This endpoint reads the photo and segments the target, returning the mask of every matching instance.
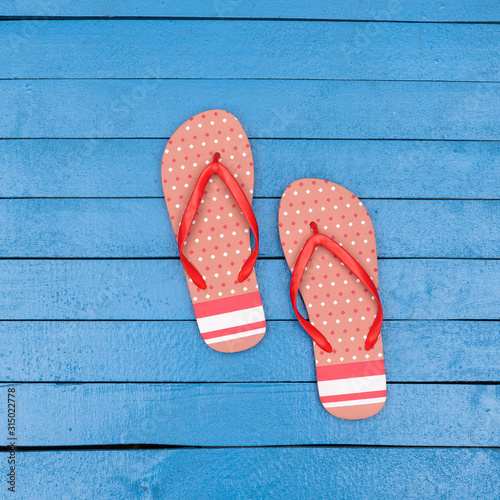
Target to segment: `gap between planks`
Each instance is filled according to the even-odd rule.
[[[165,449],[174,450],[180,450],[241,449],[306,448],[358,448],[365,449],[369,448],[386,449],[485,449],[496,450],[500,448],[495,446],[445,446],[417,445],[413,446],[401,445],[371,445],[349,444],[322,444],[316,445],[312,444],[304,445],[260,445],[238,446],[201,446],[177,445],[142,444],[117,444],[101,445],[35,446],[20,446],[16,447],[16,451],[20,452],[61,451],[83,451],[112,450],[116,451],[125,450],[161,450]],[[0,446],[0,452],[10,452],[11,448],[4,446]]]
[[[169,16],[61,16],[0,16],[0,22],[5,21],[89,21],[97,20],[106,21],[212,21],[232,21],[237,22],[241,21],[262,22],[293,22],[328,23],[355,23],[364,24],[368,23],[391,24],[439,24],[448,25],[452,24],[461,25],[498,25],[500,22],[496,21],[442,21],[410,20],[389,20],[355,19],[339,18],[335,19],[321,18],[312,19],[310,18],[277,17],[279,18],[267,17],[254,18],[250,17],[230,17],[208,16],[204,17],[182,16],[177,17]]]
[[[10,256],[8,257],[0,257],[0,261],[180,261],[179,257],[175,256],[135,257],[55,257],[51,256],[39,257],[20,257]],[[452,261],[499,261],[500,257],[378,257],[377,261],[406,260],[429,260]],[[263,256],[258,258],[259,261],[284,261],[284,257]]]
[[[0,81],[74,81],[98,80],[109,81],[144,81],[158,81],[195,80],[202,81],[225,80],[256,81],[303,81],[334,82],[389,82],[428,83],[459,83],[498,84],[500,81],[494,80],[463,80],[425,79],[420,80],[412,79],[368,79],[354,78],[350,79],[334,78],[259,78],[228,77],[226,78],[212,77],[199,78],[197,77],[104,77],[60,77],[56,78],[52,77],[11,77],[0,78]]]
[[[3,385],[7,386],[16,385],[42,385],[46,384],[55,385],[101,385],[105,384],[112,385],[204,385],[258,384],[256,385],[283,384],[316,384],[317,380],[293,381],[253,381],[255,380],[248,381],[228,380],[223,382],[217,381],[149,381],[145,380],[141,381],[114,381],[110,380],[98,381],[62,381],[58,380],[50,381],[20,381],[10,380],[0,381],[0,387]],[[480,385],[493,386],[500,385],[500,381],[401,381],[386,381],[387,385]]]

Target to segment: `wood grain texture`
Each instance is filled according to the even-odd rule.
[[[0,50],[4,55],[0,71],[0,78],[205,78],[296,79],[500,81],[500,57],[498,50],[500,27],[496,25],[369,23],[349,23],[222,21],[57,21],[46,24],[43,29],[30,31],[33,21],[3,22]],[[219,34],[207,42],[207,36],[214,33]]]
[[[0,218],[3,222],[0,232],[0,257],[100,257],[125,258],[150,257],[177,257],[178,253],[164,199],[80,199],[76,200],[60,199],[0,200]],[[492,258],[499,257],[500,235],[497,229],[500,224],[500,201],[419,201],[397,200],[365,200],[365,206],[373,221],[378,243],[378,257],[407,257]],[[260,257],[283,257],[277,224],[279,200],[256,199],[253,206],[260,228]]]
[[[371,500],[375,498],[402,498],[415,499],[444,497],[450,499],[477,498],[492,500],[500,496],[500,481],[496,472],[500,465],[500,455],[496,450],[476,449],[366,449],[340,448],[285,448],[281,449],[249,449],[96,451],[92,453],[82,451],[30,452],[20,453],[19,474],[31,480],[20,482],[18,495],[26,500],[45,498],[86,498],[133,499],[228,498],[255,499],[276,498],[299,499],[303,498]]]
[[[0,80],[0,114],[4,117],[0,123],[0,137],[9,138],[153,138],[168,137],[188,118],[204,110],[219,108],[226,109],[239,118],[250,138],[294,138],[484,140],[499,140],[500,116],[496,109],[500,96],[500,84],[492,83],[353,81],[225,80],[154,80]]]
[[[288,185],[298,178],[313,177],[328,179],[348,188],[362,198],[500,198],[500,176],[496,174],[500,166],[500,142],[395,141],[335,140],[271,140],[253,139],[251,143],[256,169],[255,193],[260,197],[280,197]],[[167,139],[105,140],[78,139],[58,140],[0,140],[0,156],[3,160],[0,172],[0,197],[112,197],[163,196],[159,175],[159,167]],[[180,123],[163,132],[167,138]]]
[[[387,402],[379,414],[366,420],[350,421],[335,418],[325,411],[319,400],[316,383],[228,384],[28,384],[16,385],[18,446],[59,446],[126,444],[151,444],[209,446],[248,446],[346,444],[416,446],[500,446],[499,406],[500,386],[494,385],[391,384],[388,389]],[[5,407],[0,409],[0,431],[7,436]],[[6,399],[7,386],[0,386],[0,394]]]
[[[162,319],[175,320],[194,319],[183,270],[178,260],[1,260],[0,265],[0,319]],[[498,308],[500,289],[497,285],[500,266],[499,260],[413,260],[398,259],[379,261],[380,293],[386,319],[498,319]],[[289,297],[289,270],[284,260],[262,260],[257,263],[256,270],[267,319],[294,319]]]
[[[369,2],[353,2],[348,0],[307,2],[280,0],[269,2],[262,0],[255,0],[248,2],[237,0],[216,0],[209,2],[198,0],[187,2],[176,2],[172,0],[144,0],[139,3],[129,0],[110,0],[103,2],[96,0],[82,0],[77,3],[61,0],[50,2],[39,0],[5,0],[0,6],[0,15],[5,16],[81,17],[160,17],[175,18],[179,17],[206,18],[261,18],[359,20],[378,20],[446,22],[494,22],[500,20],[499,4],[493,0],[484,0],[480,2],[473,0],[465,0],[437,3],[431,0],[422,0],[418,2],[406,2],[402,0],[376,0]]]
[[[18,453],[18,496],[23,499],[82,498],[492,498],[499,498],[500,409],[499,318],[498,202],[500,198],[499,37],[500,5],[494,0],[333,2],[215,0],[211,2],[56,0],[6,0],[0,4],[0,17],[45,16],[49,19],[0,21],[0,199],[0,399],[14,383],[17,396],[17,429],[20,446],[189,445],[212,449],[44,451]],[[325,178],[343,185],[365,200],[377,230],[381,292],[386,320],[383,329],[388,385],[388,402],[378,415],[365,421],[341,421],[325,412],[318,399],[310,340],[294,319],[288,297],[289,270],[281,258],[276,231],[277,199],[292,181],[301,177]],[[199,336],[162,198],[159,167],[166,140],[187,117],[214,107],[228,109],[239,118],[250,136],[256,166],[255,207],[262,231],[262,257],[257,268],[268,324],[267,336],[254,349],[231,356],[213,353]],[[6,405],[0,405],[0,435],[6,436]]]
[[[17,322],[0,322],[0,381],[31,382],[75,381],[80,382],[273,382],[283,381],[300,382],[313,382],[316,378],[311,340],[296,321],[268,321],[265,338],[252,349],[229,356],[213,352],[202,340],[195,321],[138,322],[122,321],[95,322],[91,321],[77,322],[67,321]],[[497,354],[500,348],[499,322],[444,321],[387,321],[383,327],[386,372],[389,382],[466,382],[471,381],[500,382],[500,365]]]

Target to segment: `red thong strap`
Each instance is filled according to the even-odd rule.
[[[332,253],[338,259],[345,264],[348,269],[365,285],[375,298],[378,305],[378,313],[370,329],[366,339],[365,346],[366,350],[372,349],[380,334],[383,317],[382,305],[375,285],[370,277],[353,256],[332,239],[325,235],[318,232],[317,225],[311,221],[311,226],[315,234],[309,238],[302,249],[295,264],[292,274],[290,286],[290,296],[295,314],[300,324],[312,338],[321,349],[327,352],[332,352],[332,348],[330,344],[323,334],[299,313],[296,304],[299,288],[306,266],[317,246],[322,246]]]
[[[229,170],[219,162],[220,154],[215,152],[212,162],[200,173],[186,208],[180,225],[178,237],[178,244],[180,259],[186,271],[195,284],[203,290],[208,287],[203,277],[183,253],[183,248],[187,238],[189,230],[197,213],[204,194],[205,189],[211,177],[216,173],[228,188],[240,209],[250,226],[255,238],[255,246],[249,257],[244,263],[238,275],[238,280],[240,283],[246,280],[254,267],[257,258],[259,246],[259,234],[257,222],[255,215],[247,198],[241,187]]]

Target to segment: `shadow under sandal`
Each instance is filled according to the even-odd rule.
[[[254,171],[251,149],[244,129],[233,115],[224,110],[210,110],[192,117],[177,129],[168,142],[162,158],[162,183],[167,207],[183,264],[197,322],[203,339],[212,349],[222,352],[238,352],[252,347],[263,338],[266,328],[264,313],[254,268],[259,248],[259,239],[257,222],[251,206],[253,195]],[[250,229],[255,236],[255,247],[251,250]]]
[[[378,413],[386,401],[386,382],[382,343],[380,334],[383,316],[378,290],[378,274],[375,235],[370,218],[361,201],[347,189],[328,181],[315,179],[301,179],[291,184],[284,192],[279,207],[279,232],[284,255],[292,272],[290,296],[297,319],[314,341],[314,351],[320,400],[327,411],[338,417],[346,419],[363,419]],[[300,315],[296,303],[299,290],[307,309],[309,321]]]

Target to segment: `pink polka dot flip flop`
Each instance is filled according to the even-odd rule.
[[[290,294],[295,313],[300,323],[313,339],[319,395],[324,408],[335,416],[346,419],[360,419],[372,416],[382,410],[386,397],[386,380],[380,331],[383,315],[378,290],[376,242],[372,222],[361,201],[345,188],[331,182],[315,179],[301,179],[291,184],[282,195],[279,210],[279,231],[284,254],[292,273]],[[308,311],[309,321],[302,317],[295,306],[299,290]]]
[[[236,352],[248,349],[258,343],[263,337],[266,329],[264,313],[254,268],[257,257],[259,240],[257,222],[251,207],[254,179],[253,159],[248,139],[242,126],[231,113],[221,110],[209,110],[192,117],[177,129],[168,142],[162,158],[162,178],[164,195],[185,271],[196,317],[202,337],[212,349],[222,352]],[[255,235],[255,245],[252,251],[250,241],[250,231]]]

